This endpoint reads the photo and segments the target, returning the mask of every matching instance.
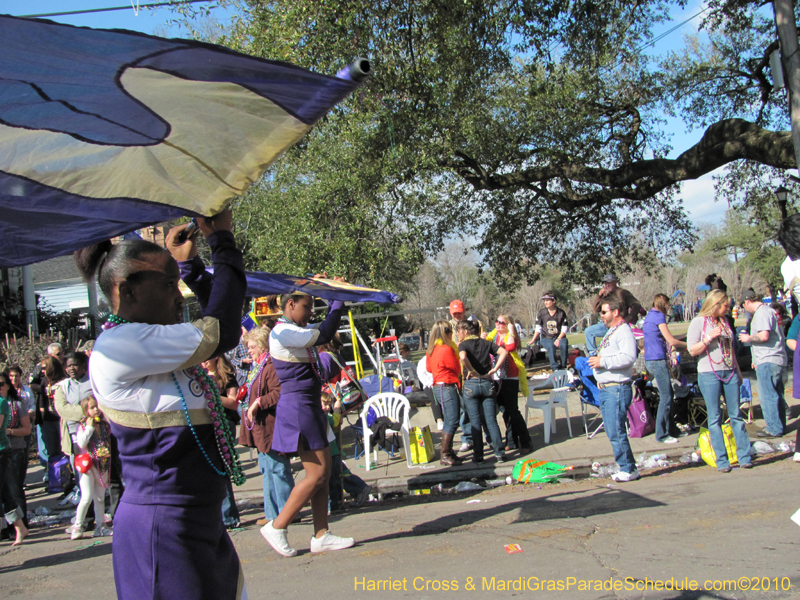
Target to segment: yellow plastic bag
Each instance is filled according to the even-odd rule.
[[[413,464],[425,464],[431,462],[435,457],[435,451],[429,425],[422,428],[414,427],[410,433],[410,451]]]
[[[711,444],[710,433],[707,428],[700,428],[700,433],[698,439],[698,444],[701,456],[706,463],[712,467],[716,467],[716,455]],[[730,424],[724,424],[722,427],[722,432],[730,464],[735,464],[738,462],[736,445],[734,435]]]

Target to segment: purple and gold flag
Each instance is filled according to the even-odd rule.
[[[185,40],[170,40],[127,31],[80,28],[41,20],[0,16],[0,206],[2,210],[0,267],[18,266],[50,258],[133,230],[184,215],[212,216],[224,208],[233,198],[244,193],[281,154],[304,135],[313,124],[360,85],[351,79],[317,74],[286,63],[257,59],[214,45]]]

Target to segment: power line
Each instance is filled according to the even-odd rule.
[[[204,2],[212,2],[215,0],[182,0],[179,2],[163,2],[146,4],[142,4],[135,7],[131,5],[119,7],[112,7],[60,12],[25,15],[18,15],[23,18],[36,18],[62,16],[97,13],[106,12],[144,8],[151,8],[167,6],[177,6],[185,4],[190,4]]]
[[[710,9],[711,8],[707,7],[674,26],[670,29],[650,40],[644,43],[635,49],[635,53],[641,51],[648,47],[652,46],[681,28],[686,24]],[[626,61],[622,59],[611,68],[612,71],[616,69]]]

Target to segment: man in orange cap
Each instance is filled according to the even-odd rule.
[[[457,325],[459,321],[468,320],[477,322],[480,330],[480,337],[485,339],[486,335],[485,330],[481,322],[473,314],[468,318],[466,318],[464,305],[461,300],[455,299],[449,303],[449,310],[452,318],[449,320],[457,344],[458,343],[456,333],[458,330]],[[461,440],[460,452],[467,452],[473,448],[471,429],[469,423],[469,417],[462,402],[461,407],[460,421],[459,424],[462,431]]]
[[[449,309],[451,316],[450,322],[454,335],[457,330],[457,325],[460,320],[468,320],[477,322],[479,326],[481,339],[486,337],[486,332],[483,325],[479,319],[473,315],[466,317],[464,305],[461,300],[455,299],[449,305]]]

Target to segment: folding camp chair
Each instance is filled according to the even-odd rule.
[[[599,389],[593,374],[593,370],[588,364],[587,358],[583,357],[578,357],[575,362],[575,368],[583,386],[579,391],[584,428],[588,439],[592,439],[604,426],[599,405]],[[591,422],[587,423],[587,407],[594,407],[597,411],[592,417]],[[597,419],[600,419],[600,423],[590,435],[589,428],[592,427]]]

